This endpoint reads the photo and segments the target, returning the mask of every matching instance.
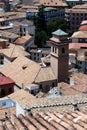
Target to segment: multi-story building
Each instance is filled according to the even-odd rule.
[[[10,10],[10,5],[9,0],[0,0],[0,2],[3,2],[4,4],[4,8],[5,12],[11,11]]]
[[[67,4],[71,7],[76,5],[83,4],[87,3],[87,0],[66,0]]]
[[[46,7],[44,10],[45,20],[47,21],[55,17],[62,17],[62,19],[65,15],[65,8],[58,8],[50,7]],[[38,11],[39,10],[34,9],[32,10],[27,10],[26,13],[26,18],[30,19],[34,19],[32,18],[37,17]]]
[[[40,62],[41,62],[41,58],[44,57],[45,57],[50,54],[50,48],[46,49],[47,48],[40,48],[38,49],[32,49],[29,51],[30,55],[30,57],[33,61]]]
[[[39,3],[39,5],[44,5],[46,8],[44,10],[45,17],[46,21],[50,20],[52,18],[56,17],[60,17],[64,18],[65,16],[65,10],[67,6],[66,2],[60,0],[56,1],[57,0],[50,0],[52,1],[48,0],[40,0]],[[29,8],[26,12],[26,17],[30,19],[36,16],[37,16],[38,10],[38,8],[36,6],[35,4],[35,8],[33,5],[32,9],[30,5],[30,10]]]
[[[74,7],[70,9],[66,9],[66,13],[65,16],[66,20],[68,21],[70,30],[75,31],[77,30],[80,24],[83,20],[87,20],[87,4],[82,4],[84,5],[80,5],[74,6]]]

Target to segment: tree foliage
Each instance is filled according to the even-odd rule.
[[[47,22],[45,21],[45,17],[44,8],[45,8],[42,4],[39,8],[39,10],[36,18],[35,19],[35,24],[36,28],[35,35],[35,41],[36,45],[38,45],[40,47],[45,45],[46,41],[46,39],[47,41],[49,37],[51,37],[52,32],[55,31],[60,28],[61,29],[64,31],[68,30],[67,29],[67,21],[65,19],[61,18],[55,18]]]
[[[41,47],[45,45],[46,43],[47,38],[48,39],[47,35],[45,31],[37,31],[35,37],[36,45],[37,43],[38,47]]]
[[[60,28],[61,29],[64,31],[68,30],[67,29],[67,21],[65,19],[61,18],[55,18],[47,22],[47,32],[50,37],[52,35],[50,34],[54,31],[55,31]]]
[[[46,23],[45,19],[44,8],[45,8],[42,4],[39,8],[39,10],[37,16],[36,25],[36,29],[39,31],[46,31]]]
[[[44,7],[42,4],[39,8],[39,11],[36,18],[36,25],[35,38],[35,43],[40,47],[44,46],[46,42],[47,38],[47,32],[46,34],[47,31],[45,18],[44,11]]]

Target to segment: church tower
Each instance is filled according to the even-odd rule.
[[[68,47],[67,36],[68,34],[63,31],[60,29],[52,33],[53,35],[53,37],[49,39],[51,40],[49,41],[51,45],[51,67],[56,77],[58,82],[62,82],[67,81],[68,77],[68,62],[69,56]]]

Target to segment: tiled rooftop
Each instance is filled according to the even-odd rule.
[[[80,25],[86,25],[87,24],[87,20],[83,20]]]
[[[55,77],[51,68],[51,67],[42,68],[39,64],[23,56],[21,56],[17,58],[11,63],[6,64],[1,70],[1,74],[2,73],[7,76],[12,77],[12,78],[19,87],[22,88],[23,84],[25,86],[34,82],[36,83],[45,81],[56,80],[56,77]],[[13,71],[10,70],[12,69]]]
[[[46,6],[59,7],[66,7],[67,6],[66,2],[65,2],[61,0],[40,0],[40,4],[42,4]]]
[[[79,111],[75,111],[73,112],[65,112],[67,113],[63,112],[59,113],[56,112],[52,113],[48,112],[44,113],[42,112],[30,115],[31,114],[26,114],[26,116],[23,116],[21,113],[18,117],[14,115],[11,116],[11,120],[9,119],[8,119],[4,121],[0,121],[0,130],[5,130],[3,129],[10,130],[87,130],[87,115],[86,111],[81,112]]]
[[[6,31],[1,31],[0,29],[0,33],[2,37],[8,38],[15,39],[19,37],[18,35],[12,32],[13,33]]]
[[[7,48],[3,49],[0,49],[0,53],[2,53],[6,56],[10,58],[16,58],[20,56],[25,56],[29,57],[30,54],[24,50],[24,48],[20,46],[15,46],[14,44],[10,44]]]
[[[4,13],[0,13],[0,17],[4,17],[6,21],[7,20],[11,20],[24,18],[26,17],[26,14],[23,12],[6,12]]]
[[[24,44],[33,38],[31,37],[33,36],[27,35],[25,36],[23,36],[15,40],[14,44],[15,44],[18,45],[16,44],[20,45]]]
[[[47,111],[52,112],[56,112],[67,111],[65,112],[69,111],[72,111],[73,109],[73,104],[78,104],[78,108],[81,110],[87,110],[87,95],[85,94],[80,94],[72,96],[68,95],[70,96],[62,96],[58,95],[57,97],[53,98],[36,98],[29,94],[28,96],[28,92],[27,92],[23,94],[18,92],[10,95],[9,94],[10,99],[14,100],[15,102],[19,102],[21,106],[21,107],[25,108],[27,105],[30,109],[31,107],[32,112],[34,112],[34,113],[43,111],[45,112]],[[26,94],[25,95],[27,96],[20,96],[22,95]]]
[[[87,31],[77,31],[76,33],[75,31],[71,37],[72,38],[87,38]]]

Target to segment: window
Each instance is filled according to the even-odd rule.
[[[5,90],[3,89],[1,89],[1,95],[2,97],[5,96]]]
[[[4,59],[4,56],[2,54],[0,57],[2,59]]]
[[[12,92],[12,88],[9,88],[9,92]]]
[[[26,32],[26,29],[24,27],[24,32]]]
[[[63,46],[62,51],[62,53],[65,53],[65,48]]]
[[[39,57],[39,53],[37,53],[38,58]]]
[[[0,61],[0,64],[3,65],[4,64],[3,61]]]
[[[39,89],[42,90],[42,85],[40,83]]]
[[[55,46],[55,54],[57,52],[57,48]]]
[[[20,28],[20,32],[22,32],[22,28]]]
[[[82,61],[80,61],[80,64],[82,64]]]
[[[52,51],[54,52],[54,46]]]
[[[36,59],[36,57],[34,57],[34,62]]]
[[[42,54],[42,57],[44,57],[44,54]]]
[[[52,84],[52,87],[56,86],[55,85],[54,81]]]

